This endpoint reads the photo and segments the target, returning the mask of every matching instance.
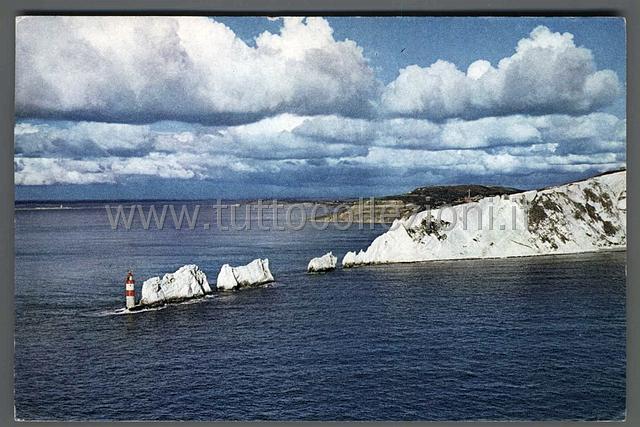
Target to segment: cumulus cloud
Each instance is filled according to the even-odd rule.
[[[68,122],[55,125],[46,123],[35,125],[28,123],[17,123],[14,130],[16,144],[15,149],[16,156],[31,157],[67,157],[86,158],[116,156],[132,156],[144,154],[150,151],[152,140],[149,126],[143,125],[138,126],[126,124],[91,122]]]
[[[387,147],[373,147],[365,161],[380,166],[386,166],[390,169],[398,169],[404,171],[413,171],[428,170],[457,179],[461,176],[483,176],[500,174],[519,175],[526,175],[538,171],[550,171],[554,173],[591,170],[601,168],[620,167],[621,158],[616,153],[606,153],[595,156],[571,154],[567,155],[522,155],[525,153],[487,153],[486,151],[464,150],[424,151],[416,154],[415,150],[399,149],[391,149]]]
[[[331,143],[347,143],[395,148],[427,149],[433,151],[456,149],[481,149],[506,146],[529,146],[550,144],[566,153],[594,153],[610,151],[624,152],[626,141],[626,121],[608,113],[592,113],[581,116],[557,115],[535,116],[520,115],[497,117],[489,117],[468,121],[455,119],[444,122],[434,122],[416,119],[392,119],[373,121],[347,119],[335,116],[315,117],[307,118],[291,132],[310,138]]]
[[[336,115],[366,119],[377,114],[438,120],[449,118],[471,119],[486,116],[518,114],[576,114],[592,112],[611,103],[621,90],[617,75],[612,70],[597,70],[591,50],[575,45],[571,33],[555,33],[542,26],[535,28],[528,37],[519,41],[514,54],[501,60],[496,66],[483,59],[471,63],[466,72],[447,60],[439,60],[427,67],[412,65],[400,70],[398,77],[385,87],[377,80],[359,45],[352,40],[336,40],[329,22],[322,18],[282,18],[279,33],[264,32],[255,38],[255,46],[248,45],[225,25],[205,17],[50,17],[24,17],[16,25],[16,114],[20,117],[136,123],[170,120],[226,125],[252,122],[268,116],[284,113],[299,115]]]
[[[236,156],[251,161],[274,159],[305,159],[339,157],[347,157],[366,154],[366,147],[359,147],[348,141],[334,144],[327,144],[323,141],[304,137],[293,132],[295,128],[306,121],[307,117],[282,114],[249,124],[225,127],[188,126],[189,130],[167,131],[153,130],[152,126],[146,125],[120,124],[93,122],[66,122],[55,125],[51,123],[43,124],[17,123],[15,133],[15,155],[21,157],[55,157],[79,159],[101,157],[140,157],[153,153],[215,154],[220,153]]]
[[[351,40],[336,41],[328,22],[321,18],[284,18],[279,34],[264,32],[256,38],[255,47],[247,45],[227,26],[205,17],[50,17],[24,17],[16,25],[16,114],[21,117],[140,123],[149,123],[163,119],[191,121],[213,124],[228,124],[253,121],[265,116],[285,112],[300,114],[337,113],[348,116],[369,115],[377,83],[360,47]]]
[[[279,32],[264,32],[248,45],[224,24],[202,17],[27,17],[16,22],[16,70],[15,181],[18,186],[42,186],[56,184],[104,184],[209,181],[239,189],[252,186],[280,187],[310,195],[346,194],[340,189],[353,188],[355,195],[390,192],[427,184],[475,182],[529,187],[557,183],[625,165],[626,120],[597,110],[611,103],[621,90],[614,71],[597,69],[591,50],[575,45],[572,34],[551,32],[547,27],[538,27],[518,43],[514,54],[494,64],[480,58],[463,71],[444,59],[425,67],[413,64],[399,71],[397,78],[385,87],[376,78],[360,46],[352,40],[336,40],[328,22],[321,18],[281,18]]]
[[[496,67],[484,59],[473,62],[465,73],[450,62],[440,60],[427,67],[412,65],[400,70],[398,77],[386,86],[381,97],[381,105],[386,114],[426,118],[437,120],[455,117],[468,119],[486,116],[517,114],[576,114],[592,112],[611,103],[619,93],[620,87],[617,75],[612,70],[597,70],[593,56],[589,49],[575,45],[572,33],[552,33],[547,27],[538,26],[527,37],[519,41],[514,54],[499,61]]]
[[[25,185],[80,184],[113,183],[116,181],[114,175],[110,170],[111,161],[108,159],[92,160],[79,160],[52,158],[14,158],[15,180],[15,185]]]
[[[564,115],[492,117],[469,121],[453,120],[443,123],[415,119],[365,120],[344,118],[337,116],[299,116],[283,114],[250,124],[224,127],[191,126],[171,131],[159,130],[147,125],[129,125],[86,122],[54,124],[19,122],[16,126],[16,183],[24,185],[67,183],[120,182],[132,176],[167,179],[187,179],[267,183],[309,183],[328,179],[362,185],[385,185],[384,181],[414,177],[418,186],[439,175],[441,182],[456,181],[465,176],[486,177],[508,173],[511,177],[546,172],[550,175],[623,166],[625,161],[625,121],[604,112],[577,117]],[[77,155],[87,146],[84,157]]]

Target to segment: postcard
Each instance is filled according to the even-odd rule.
[[[29,16],[16,18],[15,123],[15,417],[19,420],[95,421],[333,420],[460,421],[623,420],[626,416],[626,47],[623,17],[272,16]]]

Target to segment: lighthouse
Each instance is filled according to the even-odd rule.
[[[135,307],[135,281],[132,272],[128,270],[125,286],[126,308],[129,309]]]

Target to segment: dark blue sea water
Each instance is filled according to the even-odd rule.
[[[146,231],[135,225],[132,230],[111,231],[104,209],[16,210],[16,272],[15,401],[17,419],[124,420],[296,420],[473,420],[622,419],[625,412],[625,252],[497,260],[478,260],[364,267],[320,275],[305,275],[307,260],[331,250],[340,257],[348,250],[363,248],[385,227],[317,230],[310,226],[298,231],[223,231],[212,229]],[[222,263],[244,264],[258,257],[269,257],[276,284],[228,293],[219,293],[200,301],[132,315],[111,315],[123,302],[125,271],[132,266],[140,287],[144,278],[171,272],[186,263],[198,263],[213,284]]]

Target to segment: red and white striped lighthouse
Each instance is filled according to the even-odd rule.
[[[129,309],[133,308],[135,305],[135,281],[132,272],[128,270],[125,286],[126,308]]]

